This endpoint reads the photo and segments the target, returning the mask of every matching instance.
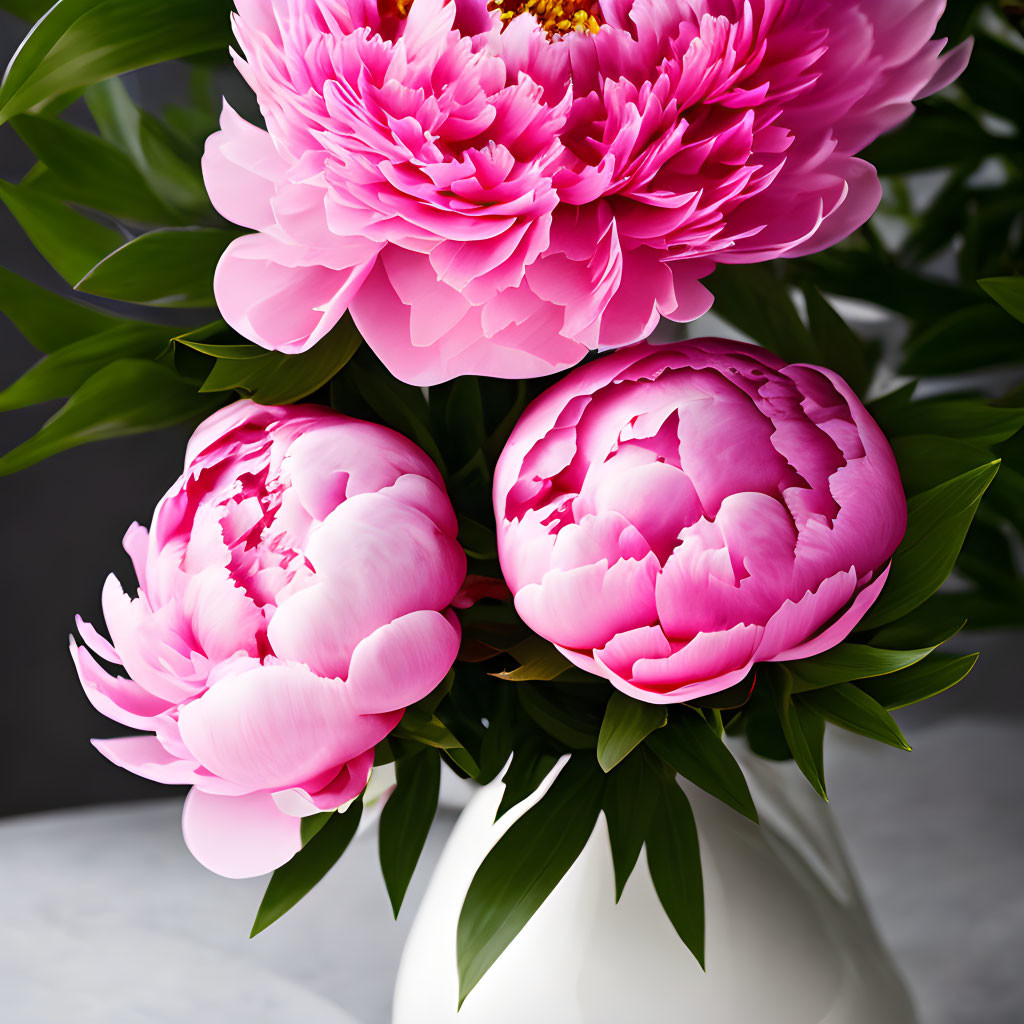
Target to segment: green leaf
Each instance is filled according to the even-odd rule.
[[[314,888],[341,857],[356,834],[363,808],[361,800],[357,800],[343,813],[330,814],[330,819],[291,860],[273,873],[258,911],[251,933],[252,938],[280,918]]]
[[[891,649],[907,650],[926,646],[937,647],[949,640],[964,628],[966,616],[955,614],[939,609],[936,604],[937,598],[944,595],[935,595],[909,613],[876,631],[864,631],[870,633],[869,641],[870,645]],[[859,637],[865,635],[859,631],[855,634]]]
[[[238,235],[234,231],[206,228],[161,228],[139,236],[121,246],[92,268],[76,285],[78,290],[102,297],[153,305],[177,307],[211,307],[217,305],[213,293],[213,277],[218,262],[225,248]]]
[[[984,492],[995,477],[999,464],[996,460],[913,497],[908,502],[908,524],[906,534],[893,558],[890,575],[879,599],[860,623],[859,629],[874,628],[892,622],[921,604],[939,588],[952,569]]]
[[[376,361],[360,360],[352,363],[346,374],[346,383],[357,391],[360,397],[384,423],[413,440],[433,459],[444,474],[447,468],[430,427],[429,409],[425,397],[420,389],[397,380]]]
[[[751,338],[789,362],[815,362],[819,354],[809,331],[800,318],[788,294],[786,287],[769,267],[762,265],[746,265],[740,266],[720,265],[706,284],[715,297],[715,313],[727,320]]]
[[[515,749],[509,766],[502,778],[504,789],[495,817],[496,821],[536,791],[555,766],[558,757],[540,747],[538,743],[527,738],[521,741]]]
[[[223,358],[217,352],[217,361],[200,390],[205,393],[233,390],[262,404],[281,405],[294,403],[322,387],[346,365],[360,346],[362,339],[349,318],[345,317],[326,337],[306,352],[292,355],[276,352],[267,352],[254,345],[252,358],[244,357],[239,346],[230,343]],[[182,337],[182,343],[208,354],[214,354],[214,347]]]
[[[898,673],[860,684],[860,688],[882,706],[890,710],[896,710],[925,700],[944,692],[961,681],[973,668],[978,658],[978,654],[959,655],[934,654],[916,665]]]
[[[127,322],[101,333],[73,342],[38,362],[17,380],[0,393],[0,412],[21,408],[70,395],[93,374],[118,358],[155,359],[169,348],[168,328],[133,322]]]
[[[666,779],[661,784],[658,811],[646,842],[648,866],[653,884],[662,906],[676,931],[703,969],[705,965],[705,924],[703,884],[699,843],[695,820],[687,797],[675,781]]]
[[[655,731],[664,727],[668,720],[667,708],[663,705],[650,704],[630,698],[616,690],[612,692],[603,719],[597,745],[597,759],[603,771],[609,772]]]
[[[129,156],[102,138],[56,119],[26,114],[13,119],[12,125],[22,139],[47,169],[45,189],[59,198],[99,210],[123,220],[162,224],[175,223],[180,219],[153,191]]]
[[[460,915],[457,932],[457,953],[459,984],[459,1008],[489,968],[533,916],[579,856],[593,832],[601,806],[604,778],[589,758],[571,758],[539,802],[518,819],[490,851],[471,882]]]
[[[758,816],[750,792],[740,767],[724,742],[702,715],[687,711],[672,718],[669,725],[649,736],[645,744],[675,772],[753,821],[757,822]]]
[[[931,375],[954,374],[1019,360],[1024,356],[1024,328],[1005,311],[988,302],[960,310],[934,322],[908,342],[905,350],[907,355],[900,372],[910,375]]]
[[[843,643],[823,653],[810,658],[786,663],[794,678],[794,693],[829,687],[854,680],[873,677],[894,672],[914,664],[926,657],[935,647],[907,650],[887,650],[855,643]]]
[[[60,297],[0,266],[0,310],[35,348],[45,353],[54,352],[83,338],[103,332],[124,323],[121,319]]]
[[[51,99],[134,69],[204,52],[224,49],[231,43],[228,2],[222,0],[86,0],[59,0],[32,29],[10,63],[0,90],[0,123]]]
[[[445,424],[453,466],[463,466],[484,444],[487,437],[481,391],[477,378],[468,376],[458,378],[453,382],[445,409]]]
[[[908,404],[897,415],[889,417],[883,428],[889,436],[935,434],[978,445],[993,445],[1008,439],[1024,426],[1024,409],[996,407],[983,400],[972,398],[935,398]]]
[[[638,751],[625,759],[607,776],[603,804],[608,830],[615,877],[616,903],[620,900],[626,884],[634,869],[645,841],[652,827],[659,802],[659,778],[657,770],[643,751]]]
[[[60,452],[86,443],[155,430],[189,420],[198,420],[213,410],[217,404],[196,394],[194,386],[168,367],[158,363],[134,359],[118,359],[92,375],[34,436],[0,458],[0,476],[13,473]]]
[[[509,682],[549,681],[557,678],[574,667],[552,644],[539,637],[532,635],[510,649],[509,653],[521,664],[519,668],[507,672],[493,673],[496,678]]]
[[[322,813],[309,815],[301,819],[300,828],[300,838],[303,847],[309,844],[312,840],[332,819],[336,812],[331,811]]]
[[[882,705],[852,683],[844,683],[824,689],[800,695],[796,700],[827,720],[847,730],[904,750],[911,749],[895,721]]]
[[[823,746],[826,719],[804,703],[797,703],[792,698],[793,679],[788,670],[779,664],[774,669],[782,684],[774,689],[776,709],[785,738],[794,759],[804,775],[823,799],[828,800],[824,779]]]
[[[8,12],[28,21],[35,21],[45,13],[52,4],[52,0],[1,0],[0,9]]]
[[[871,373],[866,357],[866,346],[814,286],[806,285],[803,289],[807,307],[809,330],[819,354],[816,361],[836,371],[859,393],[863,393],[870,381]]]
[[[201,169],[202,147],[193,148],[152,115],[139,109],[132,101],[121,79],[111,79],[91,86],[85,93],[85,100],[102,136],[130,157],[151,190],[172,207],[201,220],[212,219],[215,215],[204,185]],[[217,127],[215,117],[206,134],[210,134]]]
[[[27,184],[17,186],[0,181],[0,198],[42,255],[68,283],[74,285],[101,260],[125,241],[122,235],[71,209],[62,202],[40,193]]]
[[[393,734],[396,738],[409,740],[444,751],[451,760],[467,775],[472,778],[477,778],[480,773],[480,767],[466,749],[464,745],[436,715],[429,715],[416,708],[408,708]]]
[[[992,460],[992,452],[980,446],[941,436],[923,434],[892,438],[892,447],[899,466],[901,480],[908,497],[920,493],[988,463]]]
[[[864,158],[876,166],[881,174],[901,174],[969,162],[979,162],[993,155],[1013,148],[1011,140],[994,137],[984,130],[971,115],[950,103],[933,99],[929,105],[919,107],[914,117],[910,119],[899,129],[883,136],[865,150]]]
[[[427,752],[397,761],[397,786],[384,805],[381,815],[379,831],[379,856],[383,875],[395,917],[397,918],[410,881],[421,854],[437,809],[440,780],[440,760],[436,754]]]
[[[458,515],[458,522],[459,531],[458,536],[459,542],[465,550],[469,558],[482,561],[497,559],[497,539],[495,530],[480,523],[464,515]]]
[[[982,279],[978,283],[1001,307],[1018,321],[1024,322],[1024,275],[1015,277],[1001,277]]]
[[[532,720],[557,741],[572,750],[591,749],[597,747],[598,729],[592,732],[587,729],[586,724],[575,708],[567,707],[556,700],[541,688],[530,683],[520,683],[517,688],[517,693],[523,709]]]

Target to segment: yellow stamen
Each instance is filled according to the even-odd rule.
[[[515,17],[521,14],[532,14],[550,38],[572,31],[595,34],[599,32],[603,22],[599,0],[489,0],[488,9],[498,12],[503,28]]]

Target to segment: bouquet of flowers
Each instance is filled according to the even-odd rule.
[[[184,840],[201,863],[230,878],[272,873],[253,933],[267,927],[307,894],[347,849],[367,804],[380,805],[380,867],[397,914],[437,809],[441,767],[478,782],[504,781],[499,816],[544,789],[483,860],[460,911],[457,959],[463,1000],[563,877],[605,816],[619,895],[643,851],[660,902],[683,943],[703,962],[704,908],[698,832],[679,775],[756,822],[758,813],[731,749],[741,742],[766,759],[792,759],[824,798],[823,744],[827,723],[909,750],[892,711],[951,688],[975,661],[939,650],[964,625],[1017,621],[1024,592],[1010,545],[1023,526],[1022,394],[916,394],[918,380],[1019,359],[1024,305],[1020,234],[1022,71],[1011,11],[968,3],[933,0],[134,0],[3,0],[0,7],[33,21],[0,86],[0,111],[38,160],[20,183],[0,182],[0,198],[76,296],[52,295],[6,270],[0,273],[0,305],[44,358],[0,395],[3,410],[67,398],[36,433],[0,459],[8,474],[72,446],[189,421],[199,425],[148,530],[132,524],[124,539],[139,586],[104,585],[105,634],[81,619],[70,650],[88,700],[135,735],[95,742],[104,757],[148,779],[192,786],[183,811]],[[899,314],[907,332],[898,379],[833,303],[855,298]],[[133,102],[128,73],[171,59],[191,64],[191,103],[158,114]],[[926,208],[894,176],[955,164]],[[741,335],[729,341],[682,327],[710,311]],[[920,269],[961,237],[959,266],[943,278]],[[867,223],[883,197],[879,172],[889,175],[882,230]],[[1003,171],[990,182],[975,173],[997,154]],[[939,591],[956,565],[961,587]]]

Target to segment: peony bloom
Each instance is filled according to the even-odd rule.
[[[458,622],[448,607],[466,575],[465,555],[455,540],[457,524],[440,476],[430,459],[408,440],[383,427],[308,405],[281,409],[239,401],[204,421],[189,443],[184,474],[158,504],[150,532],[134,524],[124,539],[140,583],[138,598],[130,599],[112,575],[103,590],[103,609],[112,644],[79,619],[80,633],[95,655],[123,667],[127,677],[108,674],[89,651],[72,643],[72,653],[86,694],[102,714],[150,735],[95,742],[112,762],[149,779],[193,786],[184,806],[183,831],[192,853],[209,868],[232,878],[261,874],[287,861],[300,847],[300,816],[343,806],[364,790],[376,747],[399,722],[406,707],[432,691],[452,666],[461,640]]]
[[[880,200],[877,174],[854,154],[912,113],[912,102],[953,80],[966,63],[967,48],[941,55],[943,42],[932,38],[944,0],[312,0],[237,0],[236,33],[246,57],[238,65],[258,97],[269,131],[253,127],[228,108],[205,153],[205,177],[213,202],[225,217],[256,232],[232,243],[219,265],[214,289],[223,315],[240,334],[269,349],[298,353],[319,342],[348,308],[364,336],[395,376],[425,386],[466,374],[519,378],[544,375],[576,364],[589,349],[618,347],[645,339],[662,315],[686,322],[706,312],[713,298],[699,282],[719,263],[748,263],[822,250],[864,224]]]
[[[655,703],[682,702],[740,683],[755,662],[804,658],[831,648],[847,636],[875,600],[888,574],[887,563],[906,530],[906,505],[894,457],[881,431],[843,380],[827,369],[787,364],[762,349],[740,343],[705,339],[668,346],[642,346],[606,356],[571,373],[531,404],[513,431],[495,473],[494,494],[501,564],[522,619],[579,666],[604,677],[629,696]]]

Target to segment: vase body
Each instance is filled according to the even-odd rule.
[[[699,829],[706,901],[706,974],[674,933],[656,897],[643,853],[618,905],[614,901],[613,869],[603,817],[579,859],[544,904],[486,974],[457,1014],[456,927],[461,905],[473,874],[497,839],[539,797],[539,793],[493,823],[501,795],[500,782],[479,790],[463,811],[435,871],[405,947],[396,986],[393,1024],[631,1024],[641,1021],[692,1024],[913,1024],[916,1019],[908,994],[867,913],[826,807],[794,768],[748,757],[743,763],[762,820],[760,827],[685,782]]]

